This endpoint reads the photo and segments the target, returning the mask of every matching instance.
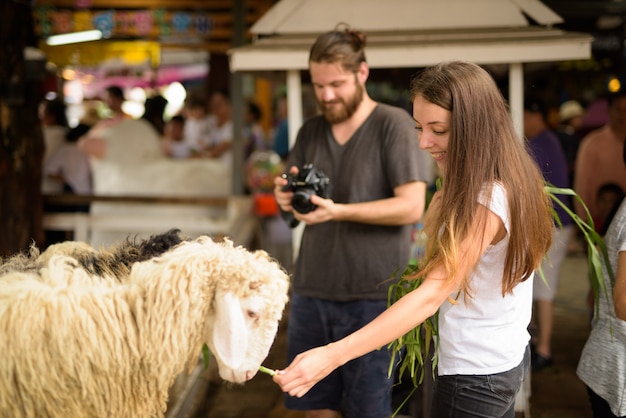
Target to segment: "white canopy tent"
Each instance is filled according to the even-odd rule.
[[[230,69],[234,72],[286,71],[287,80],[288,106],[290,141],[294,141],[297,131],[302,123],[302,101],[301,71],[308,69],[308,52],[316,36],[335,27],[341,21],[367,33],[366,55],[370,68],[418,68],[453,59],[468,60],[482,65],[495,64],[509,64],[509,100],[512,114],[517,131],[522,135],[523,81],[523,63],[550,62],[590,58],[592,37],[587,34],[562,31],[551,26],[563,22],[560,17],[538,0],[281,0],[251,27],[255,39],[252,44],[230,50]],[[529,18],[537,23],[533,27],[529,22]]]

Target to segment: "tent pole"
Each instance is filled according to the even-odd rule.
[[[524,97],[523,86],[524,82],[523,77],[523,64],[518,62],[509,64],[509,105],[514,127],[520,139],[523,139],[523,107]]]
[[[303,122],[303,115],[301,75],[299,70],[288,70],[286,75],[287,77],[287,107],[288,119],[289,141],[289,145],[290,149],[294,145],[298,130],[299,130]]]
[[[302,83],[300,70],[288,70],[286,75],[287,77],[287,106],[288,120],[289,142],[289,148],[291,149],[295,143],[297,134],[303,122]],[[292,241],[293,259],[295,263],[299,251],[300,242],[304,227],[302,223],[292,230]]]
[[[232,111],[233,132],[232,145],[232,195],[244,195],[244,160],[243,156],[244,144],[242,129],[244,122],[244,116],[245,102],[243,94],[243,75],[239,72],[233,72],[230,77],[230,96]],[[245,9],[244,0],[235,0],[233,3],[233,14],[234,18],[233,27],[233,37],[232,42],[235,47],[243,45],[244,31]]]

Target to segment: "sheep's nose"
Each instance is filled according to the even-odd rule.
[[[257,371],[249,370],[247,371],[246,372],[245,377],[246,381],[248,381],[250,380],[255,376],[256,372]]]

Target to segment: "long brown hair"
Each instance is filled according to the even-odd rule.
[[[527,279],[538,267],[551,244],[553,224],[550,198],[544,191],[544,178],[513,127],[506,103],[490,74],[476,64],[459,61],[451,61],[429,67],[413,78],[411,85],[411,97],[421,96],[426,100],[451,112],[451,117],[447,159],[441,197],[428,211],[425,223],[425,232],[431,238],[428,242],[426,263],[417,275],[424,275],[443,263],[448,277],[454,277],[458,263],[457,245],[466,238],[477,213],[480,193],[486,185],[499,183],[506,189],[510,218],[509,244],[507,250],[502,285],[502,295],[510,292],[519,283]],[[472,295],[467,276],[460,287],[467,295]],[[487,219],[479,219],[483,224]]]

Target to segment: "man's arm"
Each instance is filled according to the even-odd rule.
[[[329,221],[344,221],[380,225],[403,225],[415,223],[422,217],[425,206],[426,183],[419,181],[413,181],[394,188],[394,196],[389,198],[374,201],[344,204],[336,203],[330,199],[325,199],[315,195],[311,197],[311,202],[319,207],[308,214],[293,213],[297,219],[308,224],[314,224]]]

